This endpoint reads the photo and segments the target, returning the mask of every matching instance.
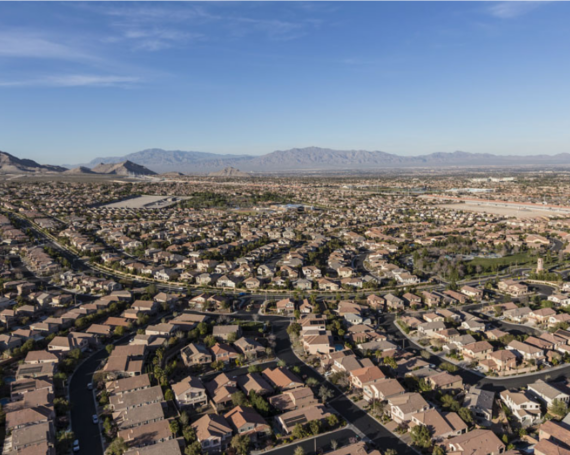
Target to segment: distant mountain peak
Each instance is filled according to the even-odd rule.
[[[249,174],[246,173],[239,170],[231,166],[229,166],[220,171],[210,173],[209,176],[216,177],[249,177]]]
[[[18,173],[54,173],[66,171],[67,169],[61,166],[47,165],[40,165],[35,161],[28,159],[20,159],[6,152],[0,151],[0,173],[7,174]]]
[[[119,163],[110,163],[106,164],[102,163],[96,166],[92,170],[92,172],[97,173],[103,174],[124,175],[156,175],[156,172],[152,171],[144,166],[135,163],[129,160],[124,161]]]

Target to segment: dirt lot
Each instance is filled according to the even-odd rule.
[[[458,210],[495,214],[508,217],[525,218],[530,218],[554,216],[560,216],[564,213],[559,211],[546,209],[542,210],[532,209],[518,209],[514,208],[479,204],[470,202],[471,203],[461,203],[445,204],[438,206],[440,207]]]
[[[109,204],[104,207],[113,208],[127,208],[138,209],[145,208],[150,209],[163,208],[167,207],[187,198],[188,197],[168,196],[158,196],[147,195]]]

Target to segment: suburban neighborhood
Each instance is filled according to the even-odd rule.
[[[486,455],[509,454],[561,455],[570,452],[570,346],[569,213],[523,214],[471,211],[458,203],[405,190],[418,182],[402,177],[387,178],[394,192],[376,191],[363,179],[302,182],[293,178],[277,183],[270,179],[217,181],[183,177],[155,181],[143,180],[122,183],[49,181],[42,183],[0,183],[1,309],[3,454],[105,453],[123,455],[271,454],[392,455],[401,453]],[[531,205],[532,193],[524,194],[512,180],[477,183],[491,189],[493,198]],[[171,197],[173,203],[159,208],[120,204],[150,193]],[[473,183],[462,177],[432,179],[431,193]]]

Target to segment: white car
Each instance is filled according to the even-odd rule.
[[[98,417],[97,415],[93,415],[92,418],[94,424],[98,424],[99,420],[98,422]]]
[[[87,386],[88,390],[93,390],[93,384],[91,381]]]
[[[73,444],[73,452],[79,452],[80,448],[78,439],[77,441],[76,439]]]

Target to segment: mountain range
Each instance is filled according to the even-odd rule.
[[[361,171],[376,172],[384,170],[407,168],[418,168],[507,167],[532,166],[548,167],[553,166],[570,166],[570,154],[520,156],[514,155],[498,155],[457,151],[450,153],[443,152],[414,156],[402,156],[379,151],[351,150],[338,150],[314,147],[275,151],[261,156],[243,155],[223,155],[199,152],[170,151],[159,149],[148,149],[121,157],[111,157],[97,158],[86,164],[76,165],[70,170],[63,166],[41,165],[32,160],[20,159],[4,152],[0,152],[0,173],[60,173],[77,174],[152,175],[159,173],[211,174],[224,177],[247,175],[252,172],[259,173],[285,173],[330,171]]]
[[[171,151],[154,148],[120,157],[97,158],[84,166],[92,167],[97,164],[129,160],[160,173],[176,171],[185,173],[198,174],[217,172],[230,167],[234,167],[246,172],[290,172],[356,170],[378,171],[386,169],[421,167],[431,168],[477,166],[570,165],[570,154],[521,156],[513,155],[508,156],[457,151],[449,153],[443,152],[414,156],[402,156],[379,151],[353,150],[338,150],[314,147],[275,151],[261,156],[243,155],[222,155],[192,151],[186,152],[177,150]]]

